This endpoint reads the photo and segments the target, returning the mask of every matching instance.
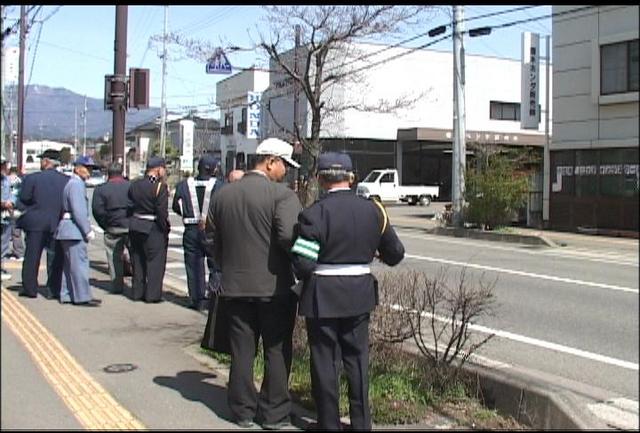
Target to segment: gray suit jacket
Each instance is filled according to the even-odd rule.
[[[62,211],[72,214],[70,219],[61,218],[56,231],[55,238],[59,240],[83,240],[87,241],[87,235],[92,230],[89,218],[89,212],[88,199],[86,195],[86,187],[84,181],[76,175],[73,175],[63,190]]]
[[[208,236],[213,238],[214,258],[222,272],[223,297],[269,297],[290,294],[290,288],[294,282],[289,252],[292,247],[294,226],[302,207],[295,193],[283,184],[270,181],[264,176],[254,172],[248,172],[241,180],[225,185],[212,196],[207,219],[206,231]]]

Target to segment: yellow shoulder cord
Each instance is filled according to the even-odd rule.
[[[160,182],[158,182],[158,185],[156,189],[156,193],[155,196],[157,197],[159,195],[160,189],[162,185],[162,183]]]
[[[386,229],[388,222],[388,217],[384,208],[382,204],[376,200],[375,199],[371,201],[376,204],[376,205],[380,210],[383,216],[383,224],[381,232],[382,235]]]

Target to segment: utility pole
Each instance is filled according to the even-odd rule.
[[[465,133],[465,95],[464,88],[465,82],[463,34],[464,29],[462,22],[464,18],[463,10],[463,6],[453,6],[454,17],[453,27],[454,31],[453,38],[453,57],[454,63],[453,67],[454,99],[453,126],[452,179],[452,196],[453,224],[457,227],[461,227],[463,223],[464,196],[465,186],[466,152]]]
[[[163,158],[165,157],[166,147],[165,137],[166,135],[166,116],[167,118],[166,109],[166,69],[167,51],[166,47],[168,22],[168,6],[164,5],[164,18],[163,41],[162,70],[162,80],[161,113],[160,147],[160,153]]]
[[[549,222],[549,206],[550,184],[550,147],[549,128],[550,100],[550,63],[551,59],[550,42],[550,35],[545,35],[546,53],[546,63],[545,68],[546,72],[545,105],[545,142],[543,158],[543,228],[548,228]]]
[[[8,161],[12,162],[12,149],[10,144],[6,147],[5,128],[6,130],[5,121],[5,84],[4,86],[5,78],[5,54],[4,43],[5,35],[3,34],[0,40],[0,90],[2,97],[1,96],[0,113],[0,144],[3,149],[9,149],[6,157]],[[0,6],[0,31],[3,31],[5,27],[4,12],[5,14],[5,6]]]
[[[83,155],[86,155],[86,148],[87,128],[87,98],[85,94],[84,101],[83,122],[83,135],[84,133],[83,142]]]
[[[21,173],[23,168],[23,150],[24,128],[24,67],[26,43],[26,35],[27,31],[25,5],[20,5],[20,29],[19,68],[18,101],[18,124],[16,153],[18,173]]]
[[[114,68],[114,76],[112,87],[113,133],[112,161],[124,164],[125,125],[127,104],[126,62],[127,40],[127,28],[128,6],[124,5],[116,5],[115,37]]]
[[[298,81],[294,79],[294,114],[293,123],[294,131],[296,134],[296,140],[298,133],[298,106],[299,102],[298,85]],[[296,24],[295,27],[295,36],[294,59],[294,72],[297,77],[298,74],[298,50],[300,43],[300,25]]]

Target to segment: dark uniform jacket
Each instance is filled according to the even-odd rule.
[[[23,180],[20,195],[20,201],[24,204],[25,209],[17,222],[18,227],[28,231],[46,231],[55,232],[62,214],[62,196],[64,188],[70,177],[63,174],[54,169],[49,169],[27,175]]]
[[[128,232],[129,224],[129,217],[127,216],[128,198],[128,193],[130,186],[130,182],[122,177],[113,177],[103,184],[96,187],[93,194],[92,203],[92,213],[96,221],[101,228],[108,232],[117,229],[126,229]]]
[[[351,190],[338,190],[331,192],[298,215],[299,223],[296,227],[296,240],[294,248],[293,262],[297,277],[304,281],[299,303],[299,315],[312,318],[334,318],[356,316],[371,311],[377,303],[377,282],[372,274],[348,276],[330,276],[313,274],[319,264],[367,264],[371,263],[377,250],[382,262],[391,266],[398,264],[404,257],[404,248],[390,224],[383,208],[372,201],[356,196]]]
[[[242,179],[226,185],[212,196],[207,220],[206,231],[208,236],[213,235],[214,251],[214,260],[222,270],[223,297],[270,297],[288,294],[295,281],[291,266],[289,251],[292,244],[293,230],[302,207],[299,200],[293,191],[283,184],[271,181],[265,176],[255,172],[248,172]]]
[[[127,214],[130,218],[129,223],[129,230],[144,233],[149,233],[155,224],[160,231],[168,236],[170,230],[170,226],[168,214],[168,188],[166,184],[162,183],[154,177],[150,176],[145,176],[131,182],[128,194],[128,210]],[[155,215],[155,220],[149,220],[135,217],[136,214],[147,215]]]

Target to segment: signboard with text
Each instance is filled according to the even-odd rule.
[[[260,128],[261,106],[261,92],[248,92],[247,97],[247,128],[246,130],[247,138],[252,139],[256,139],[260,138]]]
[[[180,120],[180,124],[182,135],[182,144],[181,167],[180,166],[181,171],[186,171],[193,172],[194,129],[194,122],[190,120]]]
[[[205,70],[207,74],[232,74],[232,67],[225,54],[221,48],[217,48],[213,56],[207,61]]]
[[[540,84],[539,75],[539,60],[540,56],[539,37],[538,33],[524,32],[522,35],[522,56],[521,103],[520,107],[521,111],[521,129],[538,129],[540,116],[539,109],[539,88]]]

